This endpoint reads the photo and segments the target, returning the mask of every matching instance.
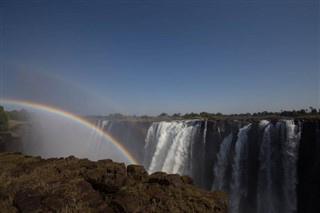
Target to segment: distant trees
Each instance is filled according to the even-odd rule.
[[[116,113],[112,114],[108,114],[110,115],[108,117],[112,119],[122,119],[126,117],[127,116],[125,116],[120,113]]]
[[[200,116],[204,118],[207,118],[211,116],[210,113],[206,112],[203,112],[199,113]]]
[[[315,116],[319,117],[320,115],[320,109],[318,110],[312,107],[309,107],[309,109],[304,109],[288,111],[281,110],[281,112],[271,112],[265,111],[253,113],[249,113],[234,114],[226,115],[219,112],[217,113],[200,112],[199,114],[195,113],[187,113],[182,117],[185,119],[216,119],[220,120],[221,119],[252,119],[256,118],[260,119],[264,118],[268,119],[273,118],[290,117],[295,118],[302,117],[306,117],[310,118]]]
[[[162,112],[159,116],[158,114],[158,117],[168,117],[169,115],[168,114],[163,112],[163,114]]]
[[[0,106],[0,132],[3,132],[8,131],[9,127],[9,119],[7,114],[4,110],[3,106]]]
[[[197,119],[220,120],[237,120],[241,119],[245,120],[260,119],[272,119],[291,118],[312,119],[317,118],[315,119],[320,119],[320,109],[312,108],[314,107],[309,107],[309,109],[289,110],[281,110],[281,112],[271,112],[264,110],[265,111],[250,113],[251,112],[236,114],[224,114],[220,112],[212,113],[203,111],[199,113],[192,112],[184,114],[177,112],[170,115],[170,114],[163,112],[158,115],[153,116],[145,115],[139,115],[141,116],[133,115],[124,115],[119,113],[111,114],[107,116],[99,116],[106,119],[125,120],[132,120],[155,121],[165,121],[186,119],[190,120],[191,119]]]
[[[315,119],[320,119],[320,109],[316,109],[310,106],[309,109],[291,110],[281,110],[281,112],[273,112],[265,111],[250,113],[249,112],[245,113],[237,114],[229,114],[227,115],[219,112],[215,113],[210,113],[205,111],[198,113],[193,112],[184,114],[178,113],[174,113],[171,115],[167,113],[163,112],[156,116],[140,115],[142,116],[130,115],[125,115],[118,113],[112,114],[103,117],[106,119],[127,120],[133,120],[156,121],[165,121],[185,119],[198,119],[219,120],[223,120],[254,119],[272,119],[291,118],[312,119],[317,118]]]
[[[193,113],[188,113],[183,116],[184,119],[192,119],[199,118],[199,114],[195,113],[191,112]]]
[[[8,113],[7,114],[9,118],[9,119],[14,120],[22,121],[26,121],[30,120],[30,114],[27,110],[23,109],[19,111],[15,110],[6,112]]]
[[[318,110],[312,107],[308,107],[310,108],[310,114],[317,114],[318,112],[316,111]],[[320,112],[320,109],[319,110]]]
[[[181,117],[181,114],[179,113],[175,113],[171,116],[176,118],[178,117]]]

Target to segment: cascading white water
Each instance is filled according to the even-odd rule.
[[[168,153],[168,157],[165,160],[162,170],[163,171],[170,173],[186,174],[187,172],[185,166],[189,163],[188,154],[190,148],[193,131],[192,132],[193,126],[189,126],[182,129],[176,136],[173,141],[171,148]]]
[[[297,208],[297,196],[296,192],[297,178],[297,170],[298,150],[300,138],[300,130],[299,125],[295,125],[294,120],[286,120],[282,122],[282,135],[285,139],[283,143],[281,152],[283,157],[282,159],[284,174],[284,180],[283,187],[284,199],[285,203],[283,212],[295,212]]]
[[[205,145],[206,141],[207,129],[208,122],[209,121],[205,120],[205,124],[203,134],[203,142]]]
[[[211,163],[213,174],[212,190],[221,190],[227,192],[229,200],[229,211],[233,213],[251,212],[252,211],[259,213],[291,213],[296,212],[297,206],[297,195],[296,191],[297,179],[297,170],[298,150],[300,138],[300,127],[291,120],[286,120],[275,122],[263,120],[257,125],[248,124],[239,130],[235,144],[232,143],[233,139],[232,131],[221,141],[208,141],[211,137],[207,135],[209,130],[207,122],[202,123],[203,127],[203,133],[200,129],[201,123],[193,123],[190,121],[180,121],[155,123],[150,127],[146,138],[145,149],[146,155],[149,162],[149,172],[162,171],[169,173],[177,173],[190,175],[201,184],[201,181],[208,181],[208,176],[204,176],[203,171],[210,168],[205,168],[206,163],[203,159],[211,159],[207,155],[216,155],[216,162]],[[219,153],[210,153],[207,148],[216,143],[220,143]],[[217,132],[221,134],[225,129],[221,132],[219,126]],[[250,133],[250,141],[247,140]],[[254,179],[255,182],[248,182]]]
[[[160,122],[158,127],[158,131],[154,133],[158,136],[155,137],[157,138],[155,142],[156,143],[156,147],[155,151],[151,160],[151,163],[148,170],[150,172],[161,171],[168,152],[171,147],[171,145],[173,142],[174,135],[177,131],[176,129],[180,130],[183,123],[173,122]]]
[[[195,131],[198,125],[194,125],[192,121],[175,121],[171,122],[159,122],[156,132],[154,127],[150,128],[153,130],[148,131],[148,139],[146,143],[146,148],[150,150],[155,149],[148,171],[151,173],[157,171],[163,171],[168,173],[172,173],[187,174],[188,172],[187,170],[190,159],[188,159],[190,155],[189,154],[191,148],[191,144],[193,140],[194,131]],[[153,135],[157,137],[151,136]]]
[[[200,165],[201,171],[202,171],[206,170],[204,169],[205,161],[205,152],[207,132],[208,120],[205,120],[204,123],[204,127],[202,139],[203,143],[202,141],[202,151],[200,152],[204,153],[201,155],[201,160]],[[205,178],[203,174],[204,173],[200,173],[201,183],[205,183]]]
[[[235,149],[234,163],[232,167],[233,171],[232,172],[232,180],[231,184],[230,201],[229,203],[230,207],[230,212],[233,212],[238,213],[240,205],[241,199],[247,196],[247,189],[244,185],[246,184],[244,179],[243,181],[243,173],[246,171],[243,171],[242,164],[246,160],[247,156],[247,134],[251,127],[251,124],[248,125],[240,129],[238,134],[238,138],[236,142]]]
[[[212,186],[212,190],[217,190],[226,191],[224,187],[226,183],[226,179],[225,181],[226,175],[226,170],[229,163],[229,160],[231,153],[230,154],[232,139],[232,133],[229,134],[229,135],[225,137],[220,147],[220,150],[217,156],[217,161],[214,167],[214,181]]]
[[[145,145],[144,148],[145,152],[144,157],[144,166],[147,168],[149,168],[150,164],[157,147],[157,130],[159,126],[159,122],[155,122],[149,127],[145,141]]]
[[[102,135],[101,133],[96,131],[94,129],[91,131],[91,135],[90,142],[93,143],[97,144],[96,141],[101,142]],[[108,121],[106,120],[98,120],[96,126],[99,128],[97,129],[103,130],[106,125],[107,125]]]
[[[273,128],[273,124],[269,122],[265,122],[261,121],[260,123],[260,127],[265,129],[264,130],[261,146],[260,144],[259,160],[260,166],[258,173],[258,179],[257,202],[257,211],[260,213],[272,213],[276,212],[275,202],[274,197],[275,199],[272,182],[271,168],[272,164],[271,153],[271,129]]]
[[[88,145],[88,152],[93,153],[95,154],[96,159],[100,159],[105,154],[102,152],[106,151],[104,149],[103,143],[104,143],[102,132],[99,132],[95,130],[92,130]],[[105,120],[98,120],[96,125],[100,130],[104,131],[105,126],[107,125],[109,121]]]

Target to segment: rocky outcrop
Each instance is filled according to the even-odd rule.
[[[149,175],[142,166],[136,165],[130,165],[126,167],[123,163],[117,163],[110,160],[102,160],[95,162],[90,161],[86,159],[78,159],[74,157],[62,158],[42,159],[39,157],[33,157],[25,156],[19,153],[0,153],[0,208],[6,212],[218,212],[227,212],[227,200],[226,195],[222,192],[212,192],[203,190],[195,186],[192,179],[187,176],[181,176],[174,174],[169,175],[162,172],[157,172]]]

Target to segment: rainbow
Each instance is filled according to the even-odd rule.
[[[15,99],[6,98],[1,100],[3,102],[1,103],[12,104],[28,107],[58,115],[66,118],[76,122],[100,134],[114,145],[126,158],[131,164],[138,164],[138,162],[124,146],[112,136],[104,131],[95,126],[94,124],[88,121],[83,118],[71,113],[51,106],[34,102],[27,101],[23,100],[19,100]]]

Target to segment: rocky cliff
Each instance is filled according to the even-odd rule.
[[[85,159],[78,159],[74,157],[62,158],[43,159],[39,157],[33,157],[25,156],[19,153],[0,153],[0,209],[6,212],[221,212],[219,213],[227,212],[227,200],[226,195],[222,192],[211,192],[203,190],[195,186],[192,179],[187,176],[180,176],[175,174],[169,175],[162,172],[157,172],[149,175],[142,166],[134,165],[130,165],[126,167],[123,163],[117,163],[110,160],[102,160],[95,162]]]

